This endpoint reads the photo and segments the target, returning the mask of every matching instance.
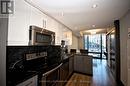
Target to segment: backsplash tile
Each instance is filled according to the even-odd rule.
[[[50,46],[7,46],[7,70],[8,72],[16,70],[14,71],[24,71],[24,66],[23,64],[25,60],[25,54],[33,53],[37,53],[45,51],[47,51],[47,54],[49,55],[47,55],[49,59],[48,62],[48,64],[54,64],[52,63],[57,62],[61,60],[60,58],[61,54],[60,50],[61,52],[60,46],[52,46],[48,45]],[[59,59],[54,59],[57,58]],[[53,61],[56,60],[58,61]]]

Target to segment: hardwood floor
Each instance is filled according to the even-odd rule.
[[[93,61],[93,76],[84,75],[82,74],[74,73],[65,86],[117,86],[115,81],[110,71],[107,66],[106,61],[107,60],[103,60],[95,59]]]
[[[90,86],[91,82],[91,77],[89,76],[84,75],[76,73],[74,73],[66,85],[67,86]]]

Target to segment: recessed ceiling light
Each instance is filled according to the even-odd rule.
[[[92,7],[92,8],[96,8],[97,6],[97,4],[93,4]]]
[[[95,27],[95,25],[92,25],[92,27]]]

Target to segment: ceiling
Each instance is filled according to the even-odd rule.
[[[69,27],[72,31],[77,32],[84,30],[99,28],[106,28],[112,25],[113,25],[113,21],[121,18],[130,8],[130,0],[31,0],[34,4],[38,6],[44,11],[48,14],[64,24],[65,25]],[[92,7],[95,4],[97,6],[96,8]]]

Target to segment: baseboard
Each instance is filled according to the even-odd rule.
[[[93,76],[93,74],[89,74],[76,71],[73,72],[76,73],[77,73],[90,76]]]

